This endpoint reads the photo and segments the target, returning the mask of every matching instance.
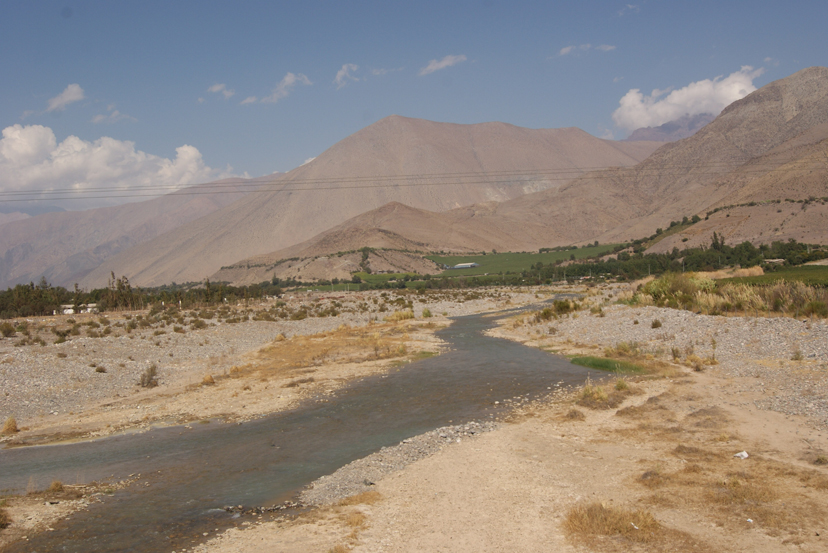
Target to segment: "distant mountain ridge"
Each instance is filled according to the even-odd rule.
[[[42,276],[55,285],[72,286],[112,255],[164,233],[173,231],[180,225],[202,217],[248,194],[250,182],[236,180],[218,186],[214,183],[189,188],[151,200],[82,211],[47,212],[33,217],[25,216],[3,224],[0,231],[0,288],[20,283],[37,282]]]
[[[664,145],[637,166],[589,173],[557,188],[540,191],[503,202],[488,202],[437,213],[392,203],[349,220],[299,245],[254,258],[264,268],[286,257],[323,255],[365,246],[480,251],[520,251],[599,240],[602,244],[650,236],[659,227],[666,228],[670,222],[720,207],[739,204],[757,204],[724,210],[659,244],[659,250],[709,244],[713,231],[723,234],[728,243],[745,241],[764,242],[794,238],[801,241],[828,243],[828,206],[823,202],[791,204],[784,199],[828,198],[828,79],[828,68],[814,67],[769,84],[727,107],[716,119],[688,138]],[[242,268],[253,259],[240,261],[212,278],[247,279]],[[780,199],[783,203],[761,204]],[[268,276],[260,271],[255,276]]]
[[[308,163],[272,181],[263,190],[211,214],[112,257],[81,280],[85,287],[101,286],[112,270],[143,286],[199,280],[240,259],[290,247],[348,219],[393,201],[416,208],[440,211],[481,202],[506,200],[540,190],[558,188],[573,178],[595,167],[630,166],[647,157],[661,143],[608,141],[596,138],[579,129],[527,129],[499,122],[464,125],[389,116],[340,141]]]

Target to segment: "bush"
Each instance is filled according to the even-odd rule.
[[[0,323],[0,333],[5,337],[11,337],[15,335],[16,331],[14,327],[8,322]]]
[[[15,417],[8,417],[5,422],[1,433],[4,435],[8,435],[13,434],[19,432],[16,421]]]
[[[11,525],[11,519],[8,513],[5,509],[0,508],[0,529],[4,529]]]
[[[651,328],[656,329],[661,327],[662,326],[662,322],[658,319],[654,319],[651,324]]]
[[[424,308],[422,312],[422,317],[425,318],[430,318],[432,317],[432,313],[431,312],[428,308]]]
[[[153,364],[144,371],[141,376],[139,383],[141,387],[150,388],[156,387],[158,385],[157,378],[157,368],[155,364]]]

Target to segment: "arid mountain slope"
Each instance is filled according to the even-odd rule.
[[[174,231],[178,226],[202,217],[235,201],[247,194],[249,189],[234,181],[218,187],[213,183],[202,188],[194,187],[147,201],[82,211],[68,211],[47,213],[3,224],[0,233],[0,288],[20,283],[36,282],[43,276],[54,285],[72,286],[111,255],[167,232]]]
[[[81,281],[88,287],[101,285],[112,270],[142,285],[201,280],[221,267],[242,259],[289,247],[360,214],[394,201],[425,210],[441,211],[475,203],[506,200],[540,190],[557,188],[590,168],[632,165],[647,157],[660,143],[615,142],[598,139],[578,129],[526,129],[502,123],[466,125],[439,123],[391,115],[337,143],[314,160],[278,178],[263,191],[112,258]]]
[[[489,202],[438,213],[416,210],[394,204],[363,214],[289,250],[275,252],[260,258],[271,264],[283,257],[320,255],[359,248],[363,246],[439,250],[523,250],[597,240],[604,242],[629,240],[652,234],[656,228],[695,214],[703,216],[714,207],[765,201],[828,196],[828,68],[810,68],[768,85],[726,108],[719,117],[689,138],[662,146],[646,160],[634,167],[593,172],[563,185],[502,202]],[[759,242],[791,238],[814,242],[828,242],[828,232],[823,205],[801,208],[775,204],[761,208],[746,206],[729,218],[724,211],[692,228],[703,229],[703,236],[687,231],[688,245],[708,243],[713,230],[723,233],[728,242],[748,240]],[[673,248],[675,239],[663,243]],[[237,271],[248,260],[234,265]]]

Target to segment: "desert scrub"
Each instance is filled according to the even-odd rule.
[[[432,317],[432,313],[429,308],[425,308],[422,312],[422,317],[425,318],[430,318]]]
[[[406,310],[404,311],[396,311],[387,317],[386,316],[385,321],[390,322],[396,322],[404,320],[413,319],[415,318],[413,311]]]
[[[658,319],[654,319],[651,324],[651,328],[655,329],[663,327],[662,326],[662,322]]]
[[[18,426],[15,418],[10,416],[6,420],[0,433],[4,435],[10,435],[19,432]]]
[[[614,507],[609,507],[599,502],[574,506],[568,513],[564,521],[564,528],[571,537],[582,540],[590,537],[599,536],[615,537],[620,536],[634,542],[644,543],[652,540],[656,534],[660,532],[661,527],[650,512],[642,510],[630,510]]]
[[[0,506],[0,529],[4,529],[9,527],[12,521],[6,509]]]
[[[150,388],[156,387],[158,385],[157,378],[157,368],[155,364],[153,364],[144,371],[140,377],[139,384],[141,387]]]
[[[5,337],[11,337],[16,334],[16,330],[13,325],[7,322],[2,322],[4,323],[0,323],[0,333]]]

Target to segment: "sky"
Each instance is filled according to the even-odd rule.
[[[718,112],[733,101],[770,82],[814,65],[828,65],[828,1],[639,1],[634,4],[612,1],[375,1],[329,2],[129,1],[0,1],[0,206],[7,212],[15,193],[73,190],[79,199],[46,202],[71,210],[127,201],[97,198],[99,190],[140,191],[142,187],[169,189],[226,177],[267,175],[292,170],[358,130],[391,114],[454,123],[501,121],[529,128],[578,127],[600,138],[623,139],[638,127],[656,126],[689,113]]]

